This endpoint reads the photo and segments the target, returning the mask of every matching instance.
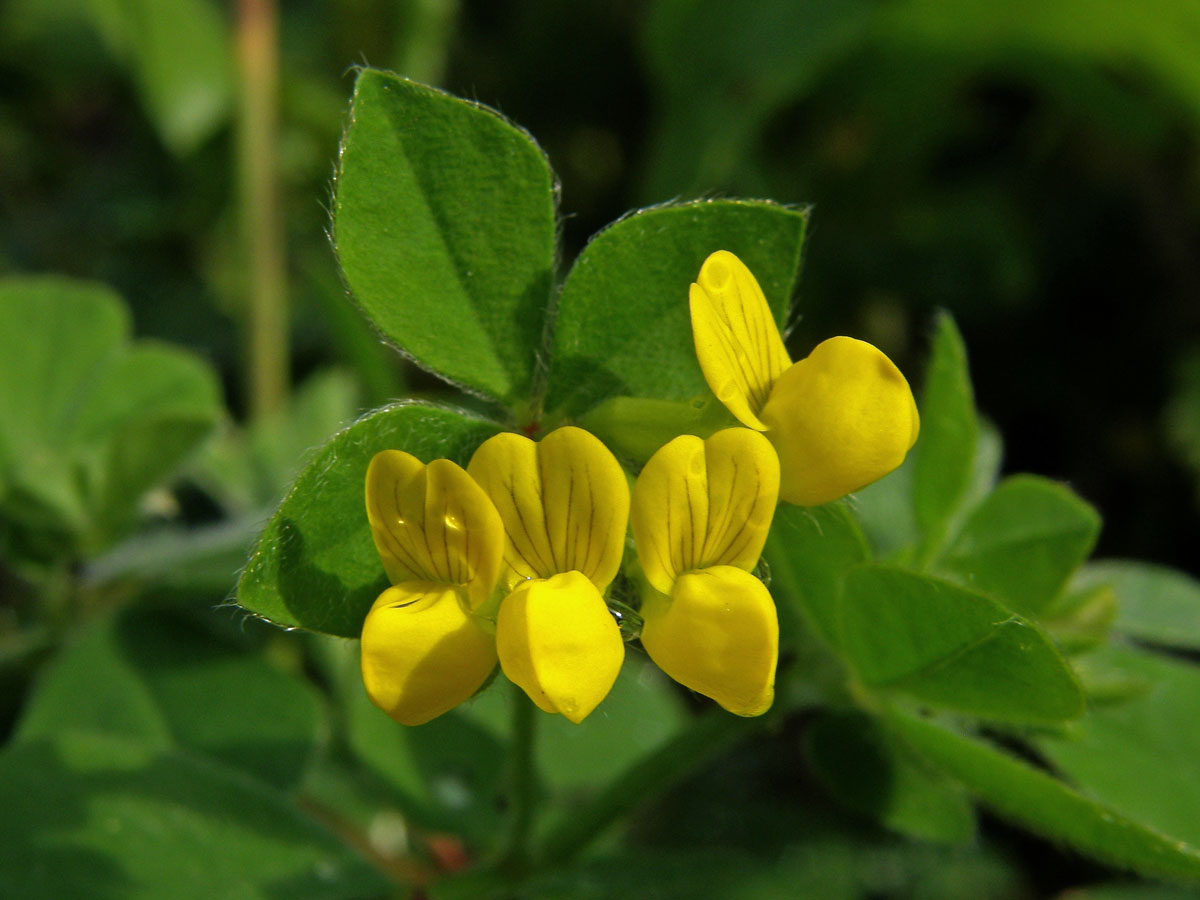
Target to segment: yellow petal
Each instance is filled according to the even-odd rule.
[[[544,580],[525,581],[502,602],[497,621],[496,642],[501,665],[506,676],[521,687],[542,710],[560,713],[577,725],[605,698],[615,681],[624,658],[624,644],[617,625],[595,585],[581,573],[572,571]]]
[[[744,427],[721,430],[706,440],[690,435],[679,436],[661,448],[647,463],[634,486],[631,515],[633,531],[643,571],[651,584],[660,592],[669,593],[676,578],[688,571],[718,565],[731,565],[750,571],[761,555],[777,501],[780,479],[779,461],[768,439]]]
[[[699,364],[713,393],[741,423],[757,430],[765,430],[758,415],[769,395],[771,387],[791,362],[768,304],[756,279],[738,257],[727,251],[718,251],[707,258],[689,294],[693,336]]]
[[[467,611],[458,589],[450,585],[421,582],[407,582],[385,590],[375,602],[364,623],[361,642],[361,668],[366,691],[373,702],[401,724],[418,725],[428,721],[471,697],[493,670],[497,660],[494,637]]]
[[[911,390],[905,378],[887,356],[872,345],[849,337],[835,337],[821,343],[807,358],[796,363],[777,381],[761,417],[769,427],[767,434],[779,454],[782,471],[781,498],[798,505],[816,505],[829,502],[873,482],[900,466],[918,436],[919,418]]]
[[[629,486],[619,463],[599,439],[580,428],[563,426],[536,443],[520,435],[507,433],[494,436],[479,447],[467,468],[497,507],[508,536],[505,552],[506,582],[510,588],[528,578],[546,578],[572,570],[585,574],[602,593],[615,577],[621,561],[629,511]]]
[[[648,654],[667,675],[687,687],[710,698],[729,711],[742,716],[760,715],[771,706],[778,649],[778,627],[775,607],[767,589],[758,579],[738,567],[719,566],[680,576],[669,598],[660,594],[650,596],[642,606],[644,621],[641,640]]]
[[[415,580],[467,585],[471,608],[476,608],[490,597],[500,577],[504,541],[503,523],[488,497],[460,466],[441,458],[426,465],[412,455],[396,450],[384,450],[371,460],[366,479],[366,507],[375,544],[390,580],[395,584]]]

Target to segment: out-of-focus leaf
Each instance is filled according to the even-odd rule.
[[[560,716],[538,716],[538,767],[545,785],[562,805],[562,813],[570,817],[577,809],[580,796],[595,792],[607,786],[644,756],[662,746],[689,720],[671,684],[646,658],[630,654],[609,694],[595,711],[577,726]]]
[[[339,260],[355,299],[388,337],[423,366],[456,383],[515,405],[527,403],[551,294],[555,246],[555,194],[551,172],[540,149],[527,134],[492,111],[382,71],[364,69],[357,78],[348,130],[343,145],[334,204],[335,238]]]
[[[363,687],[357,642],[313,637],[344,714],[345,738],[350,749],[374,776],[388,786],[406,816],[419,825],[458,834],[478,848],[493,847],[496,833],[503,828],[503,817],[497,801],[504,777],[506,718],[505,681],[501,678],[463,705],[419,727],[406,727],[395,722],[369,700]],[[475,715],[474,707],[485,706],[499,716]],[[489,718],[496,718],[500,723],[494,727]]]
[[[353,420],[358,410],[358,383],[347,372],[331,369],[311,375],[290,397],[286,408],[274,411],[251,423],[245,431],[228,431],[207,446],[190,475],[231,513],[245,515],[277,502],[310,456],[327,441],[330,434],[344,427]]]
[[[212,429],[219,411],[219,395],[211,371],[197,359],[173,347],[141,343],[119,358],[100,378],[76,424],[75,443],[80,447],[94,446],[101,449],[92,500],[100,525],[111,531],[118,531],[136,512],[136,501],[150,488],[167,477]]]
[[[1097,706],[1058,737],[1045,737],[1035,743],[1063,775],[1084,791],[1128,817],[1200,849],[1200,780],[1197,776],[1200,754],[1200,670],[1196,666],[1132,649],[1109,647],[1097,654],[1114,657],[1121,666],[1144,676],[1150,684],[1149,690],[1127,702]]]
[[[232,96],[233,57],[221,8],[211,0],[172,0],[168,4],[154,0],[87,0],[80,8],[88,12],[111,51],[129,67],[144,104],[164,143],[176,154],[188,154],[214,133],[229,115]]]
[[[968,489],[976,452],[978,429],[965,345],[950,315],[942,312],[937,321],[931,359],[927,368],[920,406],[921,425],[920,436],[914,449],[913,504],[916,520],[927,543],[936,545],[946,533],[952,517],[961,504]]]
[[[1006,479],[976,507],[936,568],[977,590],[993,595],[1019,614],[1037,616],[1051,603],[1092,550],[1100,529],[1100,518],[1094,509],[1064,485],[1037,476],[1019,475]]]
[[[220,414],[220,394],[213,372],[196,358],[176,348],[149,343],[129,344],[129,318],[119,298],[102,286],[56,278],[10,279],[0,284],[0,465],[6,513],[31,532],[54,531],[70,535],[46,551],[64,556],[82,549],[93,552],[112,540],[134,517],[139,496],[171,472],[213,426]]]
[[[891,829],[923,839],[955,843],[970,840],[974,833],[975,819],[972,804],[961,786],[913,754],[910,749],[867,716],[856,714],[828,714],[815,719],[806,732],[806,753],[816,774],[837,799],[856,811],[871,817]]]
[[[652,897],[658,900],[783,900],[792,898],[819,898],[823,900],[869,900],[882,897],[902,897],[917,900],[1021,900],[1031,895],[1020,874],[997,853],[985,848],[946,846],[906,842],[848,830],[824,809],[820,828],[773,854],[720,845],[654,847],[633,852],[604,854],[534,879],[523,895],[535,900],[607,900],[614,897]],[[447,881],[432,891],[432,900],[501,900],[506,894],[501,886],[490,891],[466,878],[461,882]]]
[[[784,504],[777,509],[764,552],[770,565],[772,594],[777,604],[785,604],[802,615],[830,646],[837,647],[840,641],[839,607],[843,575],[852,567],[869,559],[870,553],[858,524],[845,505],[836,503],[817,507],[805,508]]]
[[[576,416],[607,398],[620,396],[685,401],[711,396],[696,359],[687,296],[705,258],[721,248],[737,254],[754,273],[780,324],[785,318],[797,278],[808,213],[766,202],[727,200],[668,205],[643,210],[622,219],[595,236],[575,261],[561,292],[553,337],[546,404],[547,413]]]
[[[844,582],[841,610],[842,646],[864,684],[871,688],[900,690],[928,703],[984,717],[1019,722],[1056,722],[1076,716],[1083,711],[1083,697],[1074,675],[1050,641],[1034,626],[987,597],[932,578],[879,565],[868,565],[851,570]]]
[[[890,709],[885,715],[889,726],[924,758],[964,784],[984,804],[1000,815],[1052,840],[1059,841],[1111,865],[1132,870],[1148,876],[1184,880],[1200,879],[1200,850],[1165,835],[1083,795],[1066,784],[1024,762],[985,743],[905,713]]]
[[[1049,55],[1089,64],[1122,65],[1151,72],[1200,117],[1200,42],[1197,38],[1200,16],[1192,5],[1165,0],[1152,0],[1136,10],[1116,0],[1063,0],[1050,4],[1021,0],[1002,9],[984,0],[970,0],[956,5],[954,16],[945,16],[945,6],[938,0],[906,0],[880,9],[879,33],[895,41],[929,50],[947,50],[978,61],[1011,60],[1014,52]]]
[[[133,738],[143,747],[179,747],[251,774],[284,790],[297,786],[313,751],[318,727],[318,700],[305,683],[274,668],[259,657],[227,650],[192,632],[167,615],[132,615],[98,623],[62,650],[40,682],[18,726],[18,740],[53,739],[67,731],[77,730]]]
[[[239,581],[237,599],[241,606],[275,623],[346,637],[358,637],[367,611],[387,582],[370,533],[363,500],[366,470],[371,458],[382,449],[401,449],[427,462],[443,456],[464,464],[478,444],[501,429],[494,423],[471,417],[456,410],[412,402],[385,407],[366,416],[332,438],[310,461],[264,530]]]
[[[1166,646],[1200,650],[1200,583],[1185,573],[1165,567],[1132,560],[1103,560],[1086,565],[1076,579],[1080,588],[1109,584],[1117,596],[1117,612],[1114,628],[1119,632],[1136,639]]]
[[[341,842],[298,811],[285,794],[235,771],[178,750],[163,749],[115,735],[68,731],[53,738],[17,742],[0,754],[0,881],[8,895],[29,900],[161,898],[176,900],[275,900],[282,896],[312,900],[348,900],[385,893],[389,884]]]
[[[1101,583],[1092,586],[1069,591],[1061,596],[1043,613],[1043,623],[1061,649],[1065,652],[1074,654],[1094,647],[1104,642],[1108,637],[1117,613],[1117,599],[1110,585]]]
[[[116,630],[110,621],[77,634],[74,641],[64,646],[43,671],[18,723],[14,739],[21,741],[48,739],[69,730],[92,730],[134,739],[146,747],[170,747],[173,743],[170,725],[142,672],[121,650]]]

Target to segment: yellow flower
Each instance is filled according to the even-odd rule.
[[[886,355],[870,344],[847,337],[834,337],[823,342],[805,359],[792,364],[761,289],[750,270],[732,253],[720,250],[708,257],[689,293],[694,342],[700,366],[713,393],[743,425],[766,434],[778,453],[782,468],[780,495],[785,501],[805,506],[829,502],[875,481],[900,465],[918,437],[919,417],[908,382]]]
[[[631,518],[639,559],[649,585],[642,605],[643,625],[641,640],[648,654],[671,678],[712,699],[731,712],[748,717],[766,712],[773,700],[778,646],[778,626],[775,606],[765,586],[750,573],[761,555],[777,501],[780,481],[779,461],[770,443],[757,432],[741,428],[722,430],[706,440],[684,434],[665,445],[648,460],[633,489]]]
[[[364,684],[371,700],[401,724],[418,725],[442,714],[474,694],[494,669],[498,656],[489,623],[477,612],[491,597],[500,578],[504,540],[503,524],[490,499],[462,468],[443,458],[427,464],[404,452],[386,449],[373,458],[366,477],[366,505],[373,538],[392,585],[377,598],[364,622],[360,649]]]
[[[467,469],[493,502],[506,529],[503,581],[511,593],[502,601],[496,625],[496,642],[502,670],[544,711],[560,713],[575,723],[582,721],[609,692],[624,659],[624,641],[602,595],[619,570],[629,515],[629,487],[619,463],[598,439],[580,428],[560,427],[538,443],[514,433],[499,434],[480,445]]]

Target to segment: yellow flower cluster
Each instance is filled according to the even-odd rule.
[[[828,502],[875,480],[898,466],[917,437],[918,418],[910,389],[891,361],[871,345],[845,337],[825,341],[805,360],[792,364],[758,283],[737,257],[722,250],[706,259],[689,299],[699,365],[714,393],[746,428],[725,429],[706,439],[685,434],[664,445],[646,463],[631,492],[621,465],[597,438],[574,426],[559,428],[537,443],[518,434],[499,434],[479,446],[466,470],[443,458],[426,464],[399,449],[380,452],[371,462],[366,479],[366,506],[374,541],[392,585],[373,604],[362,631],[362,673],[370,699],[399,722],[412,725],[427,722],[472,696],[499,666],[542,709],[580,723],[606,697],[624,661],[624,640],[604,597],[621,566],[630,523],[640,566],[628,565],[641,585],[642,646],[659,667],[675,680],[739,715],[760,715],[772,704],[778,645],[776,608],[766,587],[753,575],[779,499],[806,505]]]

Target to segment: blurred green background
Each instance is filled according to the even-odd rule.
[[[437,394],[440,385],[382,345],[348,302],[326,234],[331,183],[356,63],[389,68],[499,109],[538,138],[559,177],[565,256],[572,258],[592,234],[630,209],[678,198],[749,195],[814,207],[790,348],[798,356],[832,333],[848,333],[877,343],[915,378],[926,355],[933,311],[951,309],[966,338],[979,406],[1004,434],[1007,471],[1032,471],[1067,481],[1106,515],[1098,555],[1136,557],[1197,572],[1200,480],[1200,5],[1176,0],[880,0],[780,0],[739,4],[711,0],[438,2],[434,0],[298,0],[279,4],[278,126],[271,155],[285,255],[287,368],[305,411],[284,421],[254,406],[245,355],[255,253],[243,238],[248,206],[239,138],[264,122],[246,107],[237,22],[252,4],[199,0],[5,0],[0,6],[0,274],[53,273],[108,283],[131,305],[135,335],[182,344],[216,366],[230,412],[221,435],[190,463],[166,520],[211,531],[211,560],[163,542],[102,559],[91,573],[111,591],[115,573],[136,572],[137,591],[173,596],[195,628],[237,646],[270,643],[268,631],[214,606],[228,593],[250,537],[308,449],[354,414],[406,393]],[[762,797],[797,750],[786,734],[744,755],[723,792]],[[10,731],[52,638],[5,656],[1,730]],[[0,564],[0,611],[10,632],[26,622],[29,573]],[[939,849],[905,857],[904,865],[987,881],[1000,863],[989,853],[950,866]],[[1002,845],[1019,845],[1039,886],[1062,887],[1090,869],[1049,877],[1041,858],[1053,852],[992,823]],[[727,801],[690,784],[652,814],[677,823]],[[879,890],[904,893],[912,872],[873,856]],[[752,835],[753,808],[742,806],[719,831]],[[275,642],[275,666],[300,669],[295,650]],[[777,865],[818,877],[808,861],[785,856]],[[1007,873],[1012,896],[1023,896],[1025,875]]]

